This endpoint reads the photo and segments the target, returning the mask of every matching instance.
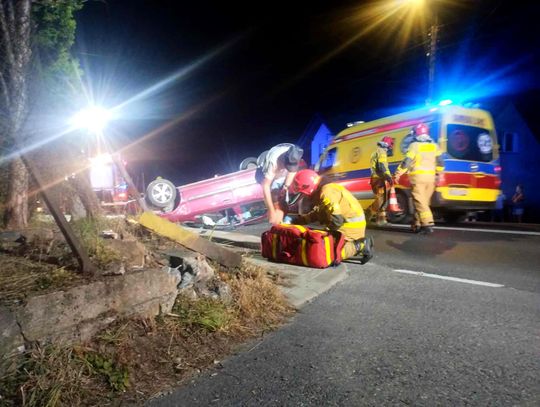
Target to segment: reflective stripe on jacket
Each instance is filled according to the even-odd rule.
[[[315,207],[310,213],[298,216],[295,223],[305,224],[317,221],[326,226],[331,230],[337,230],[344,234],[346,239],[351,240],[359,239],[364,237],[366,222],[364,212],[359,202],[346,188],[341,185],[333,183],[322,185],[318,198],[315,203]]]
[[[410,175],[422,174],[429,175],[435,175],[436,172],[442,171],[443,167],[443,163],[440,148],[439,150],[438,145],[432,142],[417,142],[411,143],[407,151],[405,158],[400,165],[397,171],[400,175],[408,171]]]

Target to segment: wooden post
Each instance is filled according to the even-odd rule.
[[[227,249],[205,239],[196,234],[189,231],[178,225],[173,223],[150,212],[144,212],[139,218],[139,223],[148,229],[164,237],[166,237],[177,242],[183,246],[193,251],[200,253],[213,260],[229,268],[236,268],[241,266],[242,262],[242,257],[240,253]]]
[[[35,181],[51,214],[56,222],[73,253],[77,259],[81,272],[90,274],[95,272],[95,267],[91,262],[86,251],[75,234],[66,219],[47,187],[38,170],[27,156],[23,153],[20,157],[31,176]],[[25,149],[19,148],[20,152]]]
[[[433,19],[432,25],[430,29],[430,37],[429,60],[428,85],[428,95],[427,104],[432,103],[434,94],[435,79],[436,67],[436,58],[438,34],[439,29],[437,15],[435,15]]]

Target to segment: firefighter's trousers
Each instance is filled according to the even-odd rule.
[[[375,196],[375,198],[372,204],[369,208],[369,212],[373,214],[377,214],[377,221],[383,220],[386,221],[386,215],[385,208],[383,208],[386,199],[385,192],[385,181],[379,178],[371,178],[370,184],[373,192]]]
[[[410,180],[412,189],[411,192],[413,197],[415,208],[415,226],[429,226],[434,224],[433,215],[430,206],[431,198],[435,189],[435,181],[434,176],[411,176]]]
[[[364,227],[354,228],[355,229],[340,228],[339,231],[344,234],[345,238],[345,244],[343,248],[341,253],[342,259],[346,259],[354,256],[358,254],[357,245],[356,247],[355,241],[361,239],[365,238],[365,225]],[[360,249],[364,249],[361,246]]]

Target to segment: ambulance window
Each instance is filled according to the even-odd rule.
[[[337,152],[336,148],[332,148],[332,149],[326,151],[321,160],[318,171],[322,173],[328,170],[334,166],[336,158],[336,152]]]
[[[493,158],[493,144],[492,136],[487,129],[471,126],[452,124],[447,126],[447,151],[453,158],[472,161],[490,162]]]

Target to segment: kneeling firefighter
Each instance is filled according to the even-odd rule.
[[[307,214],[294,216],[291,220],[292,224],[307,224],[317,221],[327,227],[330,231],[339,232],[344,235],[346,241],[341,254],[343,259],[358,257],[363,265],[373,257],[373,241],[371,237],[365,238],[366,219],[362,207],[353,195],[344,186],[334,183],[322,184],[320,176],[313,170],[306,169],[300,171],[295,175],[291,188],[291,193],[299,193],[310,196],[315,208]]]

